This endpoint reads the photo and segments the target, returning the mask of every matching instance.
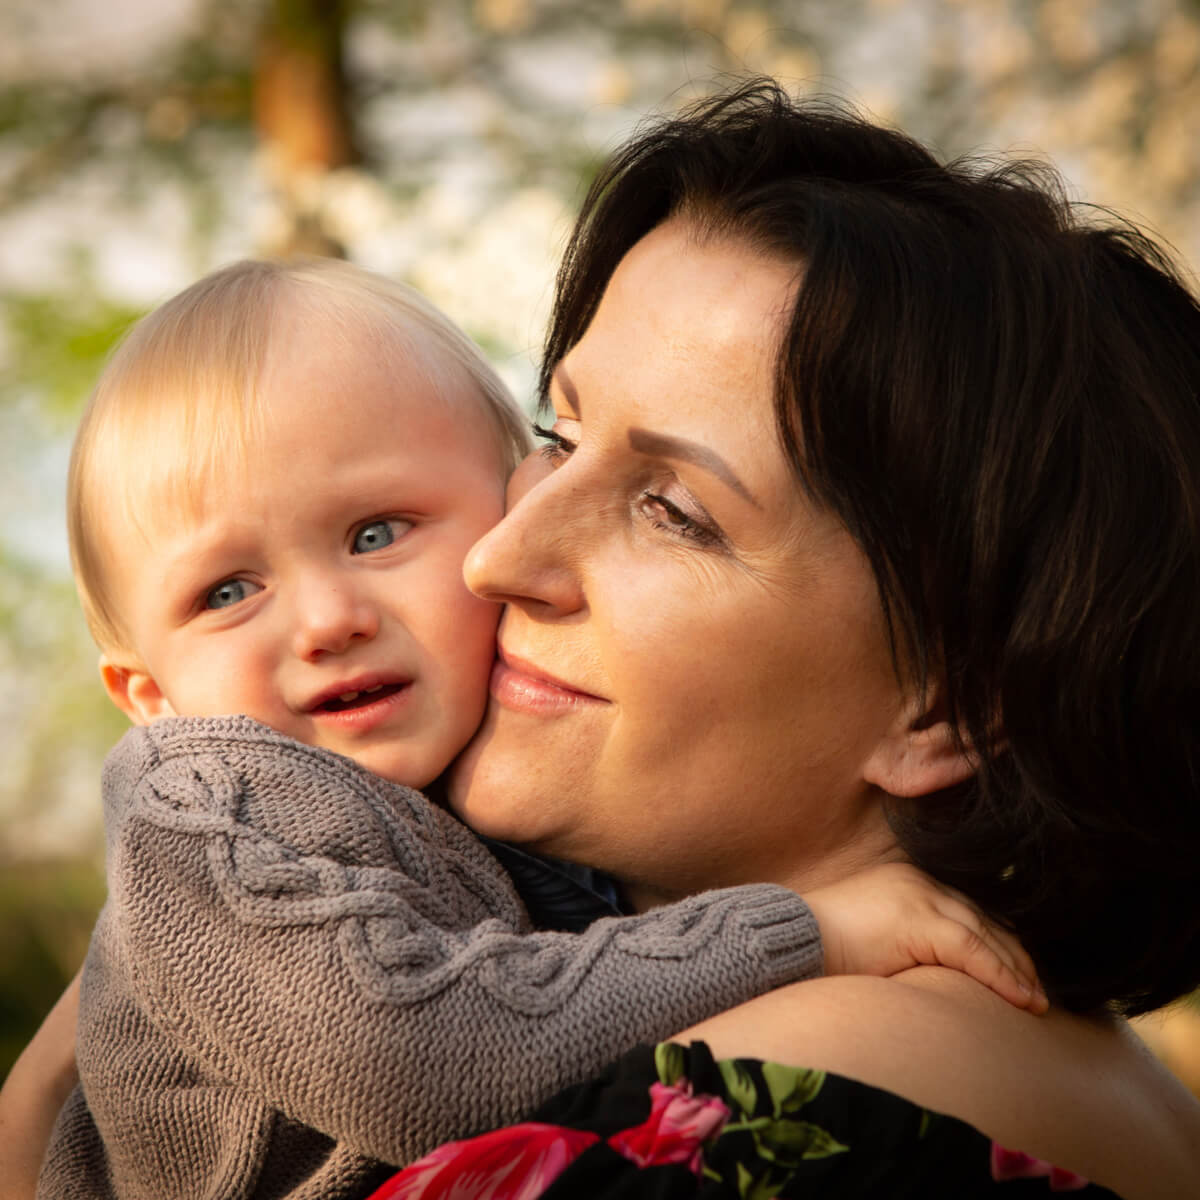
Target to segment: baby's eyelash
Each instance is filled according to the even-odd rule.
[[[552,429],[534,422],[531,427],[535,436],[543,440],[546,444],[542,446],[540,452],[544,458],[552,462],[556,462],[570,455],[576,447],[575,443],[567,439]]]

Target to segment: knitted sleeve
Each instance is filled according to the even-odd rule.
[[[400,1165],[448,1139],[517,1120],[565,1085],[580,1082],[636,1043],[656,1041],[770,988],[819,971],[821,951],[816,923],[799,896],[768,884],[711,892],[641,916],[602,920],[581,934],[533,933],[505,874],[468,830],[419,794],[380,780],[340,757],[293,742],[245,718],[168,720],[128,734],[105,766],[110,902],[130,987],[152,1023],[221,1083],[247,1090],[282,1113],[372,1157]]]

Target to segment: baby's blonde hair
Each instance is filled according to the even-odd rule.
[[[318,259],[300,262],[243,261],[211,273],[138,321],[116,349],[93,391],[76,434],[69,470],[67,508],[72,567],[83,610],[96,643],[104,650],[130,649],[129,631],[123,627],[105,569],[109,555],[103,536],[106,518],[117,513],[134,530],[144,531],[152,508],[196,510],[217,473],[247,463],[263,434],[263,405],[258,386],[280,316],[286,311],[313,325],[314,335],[359,344],[399,369],[418,370],[441,392],[466,382],[477,392],[497,434],[497,470],[508,474],[529,448],[528,425],[504,384],[471,340],[421,295],[409,287],[336,260]]]

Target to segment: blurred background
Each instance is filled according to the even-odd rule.
[[[945,153],[1011,153],[1054,160],[1077,198],[1117,208],[1171,243],[1185,263],[1200,265],[1200,0],[389,0],[3,0],[0,4],[0,755],[0,1075],[81,961],[92,919],[103,898],[99,764],[124,724],[104,698],[69,579],[62,507],[71,428],[108,349],[133,318],[213,267],[244,255],[336,253],[419,286],[485,347],[520,397],[528,399],[558,251],[593,167],[648,113],[675,108],[744,73],[770,73],[796,91],[839,95]],[[1200,1007],[1187,1001],[1140,1023],[1147,1040],[1200,1094]]]

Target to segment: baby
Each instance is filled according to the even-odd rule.
[[[636,1043],[652,1042],[777,985],[821,971],[818,925],[800,897],[769,884],[713,892],[642,915],[596,922],[580,934],[534,930],[505,870],[471,832],[417,791],[435,781],[478,728],[485,706],[499,609],[468,592],[460,574],[467,548],[503,515],[506,476],[527,447],[525,425],[497,377],[465,336],[412,291],[334,261],[292,265],[247,262],[216,272],[137,324],[102,376],[77,435],[70,476],[69,517],[75,575],[109,695],[136,726],[109,756],[104,777],[109,899],[96,926],[83,975],[77,1050],[81,1083],[60,1115],[39,1183],[40,1197],[361,1196],[389,1172],[447,1139],[519,1119],[560,1087],[583,1080]],[[865,912],[896,879],[884,867],[860,887]],[[1014,991],[1015,979],[994,955],[981,969]],[[887,907],[868,933],[893,939]]]

